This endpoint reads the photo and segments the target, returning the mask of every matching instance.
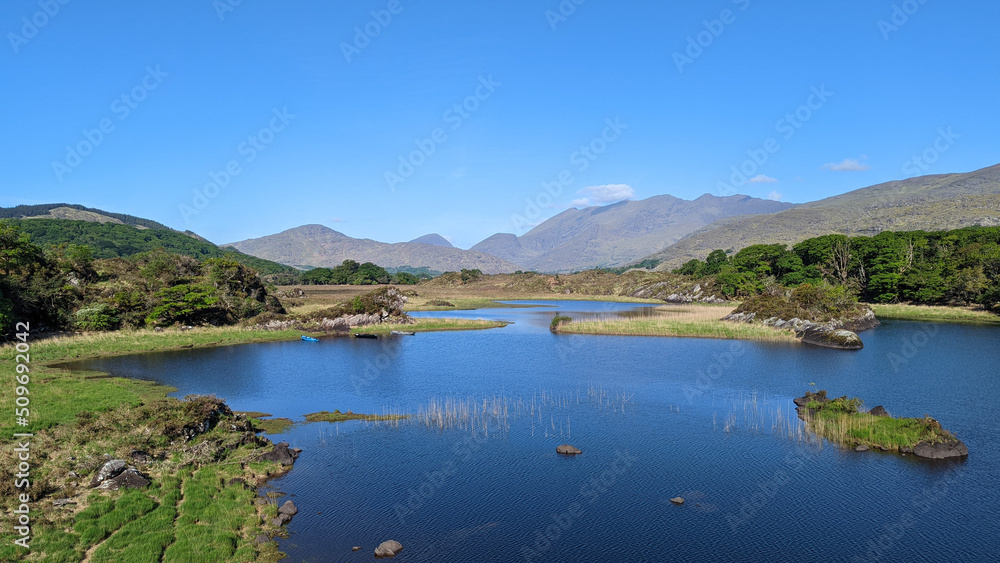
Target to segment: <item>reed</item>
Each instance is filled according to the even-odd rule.
[[[720,319],[731,311],[731,305],[700,305],[683,307],[671,306],[658,308],[659,315],[648,317],[615,319],[583,320],[559,324],[554,330],[559,333],[615,335],[642,336],[665,336],[754,340],[776,342],[797,342],[793,331],[772,328],[760,324],[738,323],[724,321]]]

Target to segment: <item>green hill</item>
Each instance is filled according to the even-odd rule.
[[[141,223],[145,225],[110,222],[98,222],[82,220],[38,218],[8,219],[31,237],[31,242],[44,248],[52,245],[69,244],[87,245],[93,249],[95,258],[126,257],[160,248],[170,252],[190,256],[200,260],[229,256],[238,262],[252,268],[262,275],[287,273],[291,274],[298,273],[294,268],[241,253],[231,248],[221,249],[213,244],[167,228],[155,222],[124,215],[107,213],[98,210],[80,209],[81,212],[97,213],[110,217],[115,215]],[[10,212],[9,208],[0,212]]]

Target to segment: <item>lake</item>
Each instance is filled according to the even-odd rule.
[[[73,364],[124,376],[155,380],[179,388],[175,395],[216,394],[235,410],[261,411],[298,420],[308,413],[324,410],[418,414],[402,424],[352,422],[302,424],[271,438],[304,449],[293,470],[269,485],[293,498],[300,511],[279,544],[292,561],[361,561],[383,540],[397,539],[405,548],[395,561],[727,561],[796,560],[997,561],[1000,544],[1000,452],[996,404],[1000,404],[1000,329],[988,327],[891,321],[861,335],[866,348],[853,353],[791,344],[676,338],[550,334],[547,326],[555,311],[575,318],[650,314],[645,305],[567,301],[531,303],[534,307],[414,314],[508,320],[515,324],[496,330],[426,333],[366,340],[331,336],[318,343],[279,342],[109,358]],[[971,455],[964,461],[933,462],[884,452],[859,453],[809,438],[796,418],[792,399],[814,389],[863,398],[866,408],[882,404],[893,416],[933,416],[967,444]],[[554,449],[565,442],[582,449],[582,456],[559,456]],[[669,501],[678,495],[687,499],[682,506]]]

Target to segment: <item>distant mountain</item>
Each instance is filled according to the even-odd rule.
[[[410,243],[419,244],[426,244],[450,248],[453,248],[453,245],[443,237],[435,232],[431,234],[425,235],[409,241]]]
[[[675,242],[684,236],[721,218],[741,215],[774,213],[790,208],[793,204],[755,198],[744,195],[721,197],[706,194],[692,201],[684,200],[668,195],[660,195],[637,201],[622,201],[611,205],[567,210],[545,221],[520,237],[507,233],[496,234],[473,246],[472,250],[488,253],[521,265],[525,269],[549,272],[564,272],[599,267],[615,267],[630,263]]]
[[[923,176],[884,183],[801,205],[768,216],[733,217],[718,221],[647,257],[662,262],[658,269],[674,269],[693,257],[702,259],[715,249],[736,250],[754,244],[786,243],[790,245],[812,237],[834,233],[871,236],[883,231],[946,230],[977,225],[986,226],[1000,226],[1000,164],[968,173]]]
[[[419,268],[423,267],[438,271],[457,271],[461,269],[479,269],[486,273],[497,273],[512,272],[520,268],[515,264],[482,252],[424,243],[384,243],[368,239],[356,239],[324,226],[313,224],[290,229],[274,235],[227,244],[247,254],[281,263],[299,266],[332,267],[340,264],[345,259],[374,263],[385,268],[398,268],[404,266]]]

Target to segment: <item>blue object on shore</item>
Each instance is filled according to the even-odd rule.
[[[318,338],[310,337],[311,336],[301,335],[301,340],[309,342],[319,342]]]

